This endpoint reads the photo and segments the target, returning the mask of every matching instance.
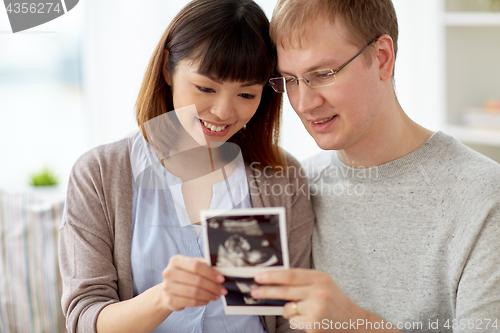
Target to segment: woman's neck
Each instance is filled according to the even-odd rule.
[[[188,149],[171,151],[168,158],[162,160],[163,166],[170,172],[184,181],[188,181],[194,179],[207,175],[216,171],[227,165],[227,164],[233,160],[225,154],[223,154],[223,148],[219,147],[215,148],[210,148],[210,144],[206,146],[202,146],[192,147]]]

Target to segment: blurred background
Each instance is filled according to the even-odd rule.
[[[46,166],[53,169],[64,189],[71,167],[78,157],[93,147],[121,139],[138,128],[134,120],[134,105],[148,61],[160,37],[173,17],[189,1],[183,0],[115,0],[99,1],[81,0],[73,10],[55,20],[23,32],[12,34],[4,6],[0,10],[0,189],[21,190],[29,188],[30,174]],[[496,0],[394,0],[400,26],[399,52],[396,67],[396,88],[398,97],[407,114],[415,121],[430,129],[448,132],[472,147],[500,162],[500,16]],[[320,151],[286,101],[284,108],[282,146],[301,160]],[[275,0],[257,0],[270,19],[275,4]]]

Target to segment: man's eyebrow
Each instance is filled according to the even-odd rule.
[[[315,65],[311,66],[304,71],[304,73],[322,69],[326,69],[326,68],[334,70],[340,66],[341,65],[337,66],[338,61],[332,58],[325,58],[316,63]],[[285,73],[285,74],[289,73],[289,72],[278,67],[277,69],[278,73],[282,74]],[[332,66],[332,64],[334,65],[336,66]]]
[[[284,72],[285,73],[287,72],[281,69],[282,68],[277,67],[277,71],[281,76]]]

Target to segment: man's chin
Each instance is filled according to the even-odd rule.
[[[308,133],[315,141],[318,147],[323,150],[337,150],[342,149],[341,145],[338,142],[338,136],[331,132],[323,133],[318,133],[308,126],[305,126],[306,129]]]
[[[337,150],[341,149],[341,145],[335,142],[334,138],[322,137],[312,137],[314,138],[316,143],[320,149],[327,151],[328,150]]]

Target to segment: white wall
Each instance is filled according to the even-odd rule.
[[[166,6],[174,1],[149,0],[145,1],[114,1],[87,1],[86,16],[84,27],[84,57],[85,89],[88,103],[87,107],[92,123],[92,137],[94,145],[106,143],[118,140],[137,128],[134,118],[134,106],[148,61],[157,43],[170,20],[171,15]]]
[[[397,13],[400,32],[399,41],[399,48],[396,65],[396,73],[395,78],[397,95],[404,110],[414,121],[432,130],[441,130],[445,128],[445,105],[444,78],[445,69],[442,65],[442,59],[445,51],[444,36],[442,29],[442,7],[445,1],[439,0],[421,0],[417,1],[401,0],[393,0],[394,5]]]
[[[79,46],[78,39],[78,27],[81,11],[79,6],[57,19],[39,27],[12,35],[4,5],[0,5],[0,189],[16,190],[28,187],[30,173],[46,165],[51,166],[59,176],[61,183],[65,182],[70,169],[76,158],[91,146],[89,133],[90,123],[82,104],[83,97],[78,86],[79,73],[74,63],[78,61]]]

